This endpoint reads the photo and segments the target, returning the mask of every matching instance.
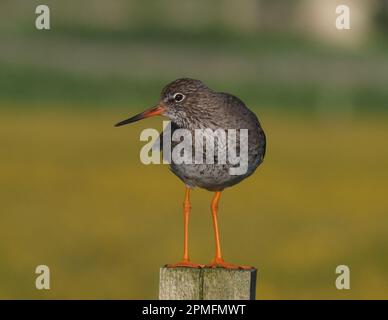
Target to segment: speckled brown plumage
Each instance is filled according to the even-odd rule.
[[[266,139],[265,134],[256,115],[246,107],[246,105],[238,98],[228,93],[216,92],[212,90],[198,80],[185,78],[179,79],[169,84],[162,90],[160,101],[169,106],[165,115],[172,120],[172,132],[179,128],[191,129],[193,138],[195,137],[194,130],[199,129],[209,128],[213,130],[222,129],[248,129],[248,169],[246,173],[242,175],[229,175],[229,169],[232,164],[217,164],[217,159],[214,160],[214,164],[179,164],[171,163],[171,170],[175,174],[189,187],[200,187],[212,191],[220,191],[227,187],[235,185],[252,174],[255,170],[262,162],[264,158],[266,149]],[[176,103],[173,99],[175,93],[180,93],[185,95],[185,99],[180,103]],[[172,142],[172,148],[179,142]],[[239,139],[237,139],[237,147],[239,147]],[[217,149],[215,149],[215,157],[217,157]]]

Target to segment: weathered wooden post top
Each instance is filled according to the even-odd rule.
[[[257,269],[241,270],[218,268],[190,268],[180,267],[174,268],[160,267],[159,300],[255,300]]]

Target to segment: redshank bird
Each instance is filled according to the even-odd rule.
[[[186,129],[193,133],[197,129],[208,128],[212,130],[222,129],[226,130],[233,129],[237,130],[247,129],[248,140],[244,140],[247,144],[247,169],[245,173],[237,175],[230,173],[230,168],[236,165],[229,163],[220,163],[216,161],[203,163],[178,163],[171,162],[170,167],[171,171],[185,183],[185,193],[183,209],[184,217],[184,234],[183,257],[180,262],[167,266],[172,267],[201,267],[205,266],[190,261],[188,247],[188,230],[190,210],[190,192],[193,187],[200,187],[215,193],[211,203],[211,209],[215,241],[215,258],[205,267],[221,267],[230,269],[249,268],[248,266],[237,265],[225,262],[221,250],[218,221],[218,206],[221,194],[224,189],[240,182],[252,174],[263,161],[266,149],[266,136],[256,115],[238,98],[230,94],[214,91],[208,87],[201,81],[188,78],[180,78],[165,86],[161,93],[160,100],[156,106],[119,123],[115,126],[122,126],[149,117],[160,115],[167,117],[171,122],[171,132],[180,129]],[[219,153],[214,153],[216,158]],[[174,147],[174,142],[170,143]]]

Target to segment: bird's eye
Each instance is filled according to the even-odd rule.
[[[185,96],[184,95],[180,93],[176,93],[175,95],[174,93],[174,99],[176,102],[180,102],[184,100]]]

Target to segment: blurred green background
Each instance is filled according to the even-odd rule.
[[[182,218],[183,184],[164,166],[144,166],[139,159],[141,129],[149,127],[162,128],[161,119],[152,119],[121,129],[112,128],[115,122],[155,104],[164,85],[180,76],[201,79],[213,89],[232,93],[241,97],[259,116],[269,139],[266,161],[250,179],[224,192],[219,215],[224,258],[230,262],[253,265],[259,268],[257,299],[310,299],[388,298],[388,198],[388,129],[388,2],[384,0],[367,1],[359,0],[296,0],[292,1],[260,0],[184,0],[44,1],[51,9],[51,31],[38,31],[35,27],[35,8],[41,1],[2,0],[0,4],[0,197],[0,298],[108,298],[131,299],[158,298],[158,266],[178,261],[182,250]],[[192,194],[190,237],[191,259],[206,264],[212,259],[214,247],[209,206],[212,194],[196,189]],[[51,291],[35,290],[35,266],[46,263],[51,269]],[[340,31],[335,28],[335,6],[348,3],[351,10],[351,30]],[[351,272],[351,290],[338,291],[335,286],[335,267],[341,264],[349,265]]]

